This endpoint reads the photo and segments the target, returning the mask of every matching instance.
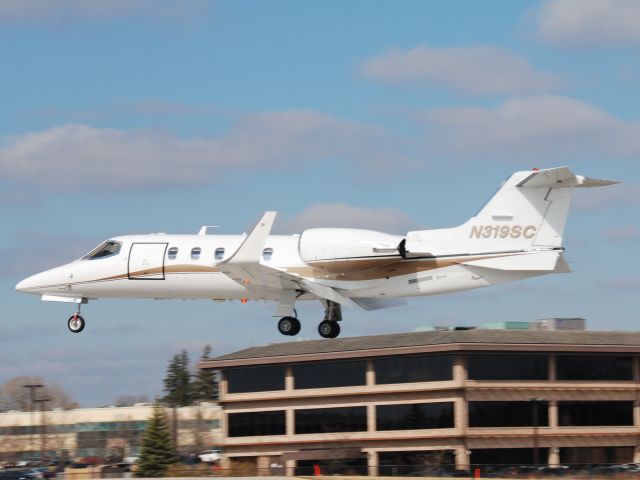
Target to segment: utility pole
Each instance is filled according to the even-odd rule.
[[[29,389],[30,407],[29,405],[30,416],[30,420],[29,433],[30,431],[29,440],[29,447],[32,451],[36,451],[35,450],[33,442],[34,426],[35,422],[34,419],[34,415],[35,395],[36,389],[45,387],[43,384],[29,384],[23,385],[23,388]]]
[[[40,404],[41,420],[41,424],[40,426],[41,430],[40,435],[41,433],[40,446],[40,462],[43,463],[45,454],[46,444],[46,438],[45,405],[46,402],[51,401],[51,398],[41,398],[34,401]]]

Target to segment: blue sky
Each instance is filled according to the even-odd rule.
[[[0,212],[0,299],[4,307],[0,327],[0,383],[18,375],[38,375],[59,384],[84,406],[105,405],[123,394],[159,394],[168,358],[185,347],[194,359],[206,342],[219,354],[254,345],[287,340],[276,332],[271,306],[184,301],[96,301],[83,309],[89,326],[80,336],[68,333],[65,323],[72,308],[14,292],[14,285],[25,276],[80,256],[104,239],[118,234],[155,232],[195,233],[202,224],[222,225],[222,233],[241,233],[267,209],[279,210],[278,231],[295,232],[311,226],[357,226],[404,234],[408,229],[457,225],[473,214],[506,176],[519,169],[567,165],[582,175],[623,180],[623,185],[577,192],[566,234],[567,258],[575,272],[464,293],[412,300],[409,307],[377,312],[344,311],[343,336],[410,331],[425,325],[481,325],[485,322],[583,315],[592,329],[636,330],[639,281],[635,247],[640,239],[640,92],[640,4],[633,0],[451,1],[191,1],[157,0],[61,1],[7,0],[0,4]],[[312,303],[298,309],[304,326],[299,338],[315,338],[322,308]]]

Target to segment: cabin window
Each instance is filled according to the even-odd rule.
[[[83,257],[83,259],[97,259],[117,255],[120,251],[122,243],[116,241],[110,240],[104,242],[97,247],[88,254]]]
[[[215,260],[221,260],[224,258],[225,250],[224,248],[220,247],[215,250],[215,255],[214,253]]]
[[[196,247],[191,250],[191,259],[194,260],[198,260],[200,257],[201,252],[201,248],[200,247]]]
[[[178,248],[176,247],[172,247],[168,249],[167,254],[167,258],[170,260],[175,260],[177,257],[178,252]]]
[[[273,248],[265,248],[263,251],[262,255],[264,260],[266,261],[271,260],[273,253]]]

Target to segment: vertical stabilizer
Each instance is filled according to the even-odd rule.
[[[444,254],[451,251],[451,241],[464,246],[466,252],[485,252],[495,250],[527,250],[533,247],[548,248],[556,248],[561,247],[573,189],[577,187],[591,187],[611,185],[619,182],[615,181],[594,179],[576,175],[567,166],[548,169],[516,172],[507,179],[501,187],[476,215],[459,227],[445,229],[408,232],[402,247],[402,254],[407,257]]]
[[[558,247],[562,245],[563,234],[569,210],[572,193],[575,187],[605,186],[619,182],[591,179],[576,175],[568,167],[558,167],[549,169],[517,172],[512,175],[476,216],[471,218],[467,224],[471,226],[471,238],[496,240],[501,239],[511,244],[525,246]]]

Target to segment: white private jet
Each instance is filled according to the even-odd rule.
[[[196,235],[149,234],[116,237],[108,240],[80,259],[29,277],[16,285],[18,291],[43,295],[41,300],[75,303],[78,310],[68,319],[68,328],[76,334],[84,329],[86,323],[80,313],[80,305],[99,298],[169,298],[227,300],[270,300],[279,302],[274,316],[279,317],[278,328],[283,335],[296,335],[301,328],[295,309],[296,300],[321,300],[326,313],[317,330],[323,338],[334,338],[340,333],[341,306],[355,304],[367,310],[396,306],[406,297],[440,294],[488,286],[553,273],[570,271],[563,258],[562,236],[574,187],[597,187],[619,182],[578,176],[565,167],[515,172],[479,212],[462,225],[454,228],[412,231],[403,236],[362,229],[330,228],[309,229],[298,235],[269,235],[277,212],[267,212],[247,235],[208,235],[206,226]]]

